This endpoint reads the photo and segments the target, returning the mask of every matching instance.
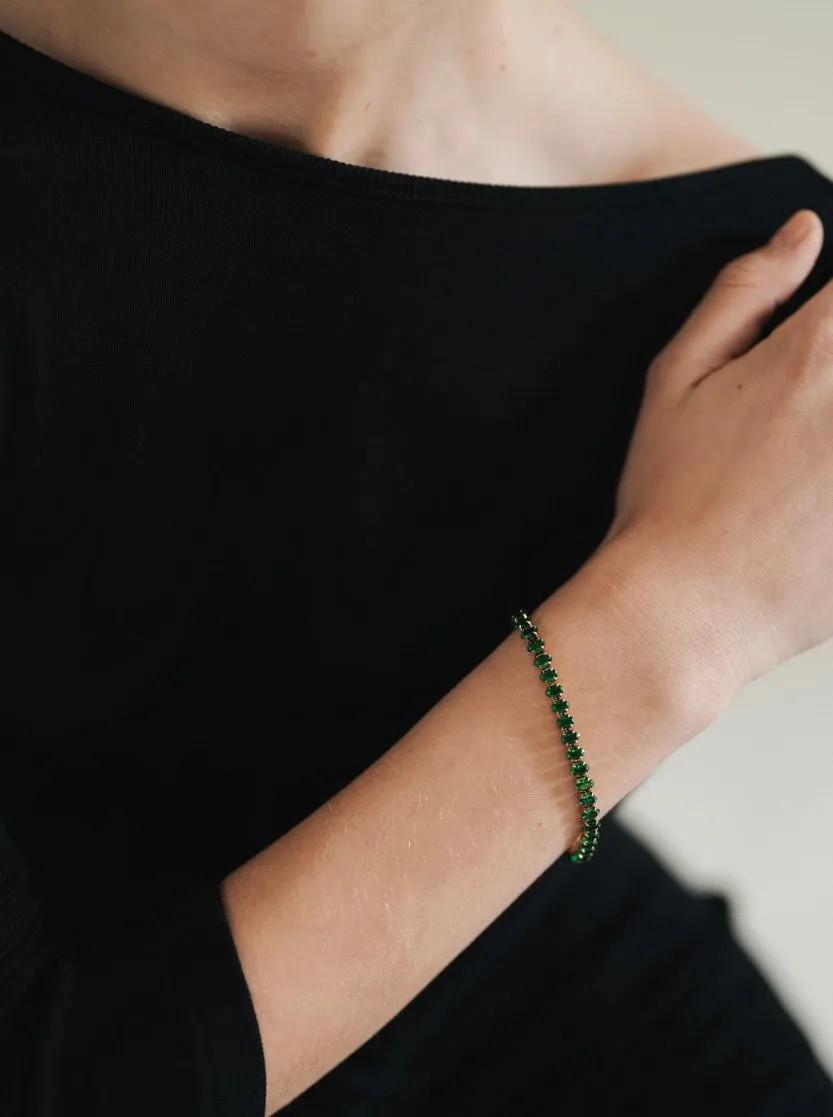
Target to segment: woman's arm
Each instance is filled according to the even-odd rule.
[[[377,762],[299,825],[228,878],[223,887],[226,911],[259,1021],[267,1071],[267,1115],[290,1102],[379,1031],[490,924],[566,850],[579,830],[576,794],[549,704],[522,640],[514,632]],[[726,688],[716,689],[708,666],[712,639],[681,606],[679,584],[665,591],[652,581],[649,592],[624,594],[606,573],[611,555],[623,558],[628,543],[623,537],[593,559],[533,613],[557,669],[588,756],[602,813],[608,810],[666,756],[713,722],[728,699]],[[635,554],[629,585],[649,567]],[[653,601],[655,612],[635,608],[635,601]],[[315,748],[315,725],[310,722],[308,747]],[[592,864],[574,870],[593,874]]]

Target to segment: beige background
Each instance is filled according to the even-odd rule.
[[[740,694],[720,721],[665,764],[625,801],[620,815],[689,883],[728,892],[738,933],[769,974],[775,988],[802,1025],[822,1061],[833,1071],[833,642],[800,656]],[[833,1],[823,0],[574,0],[574,7],[585,14],[621,48],[670,85],[770,154],[793,152],[804,155],[833,178]]]

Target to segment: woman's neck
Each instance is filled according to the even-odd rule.
[[[709,164],[696,150],[717,127],[708,121],[701,136],[696,113],[625,58],[560,0],[246,0],[0,0],[0,29],[71,66],[212,124],[350,163],[464,181],[541,185],[620,181],[660,174],[667,145],[681,145],[683,157]],[[686,122],[695,139],[686,143]]]

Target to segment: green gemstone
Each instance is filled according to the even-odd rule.
[[[570,858],[572,863],[582,863],[585,859],[584,853],[579,851],[580,852],[571,853]]]
[[[586,792],[579,796],[579,803],[584,806],[594,805],[597,801],[597,797],[591,792]]]
[[[530,640],[534,638],[538,632],[537,626],[532,625],[524,627],[519,631],[522,639]]]
[[[591,789],[594,785],[592,778],[587,777],[583,777],[576,780],[576,788],[580,793]]]
[[[528,624],[530,619],[528,613],[520,609],[512,618],[512,622],[515,627],[519,629]]]
[[[541,668],[552,662],[552,656],[544,651],[535,656],[534,661],[535,666]]]
[[[568,760],[580,760],[584,755],[583,749],[577,746],[570,746],[566,751],[566,756]]]
[[[589,807],[581,811],[581,817],[586,820],[590,820],[598,818],[600,811],[594,807]]]
[[[561,714],[566,712],[569,708],[569,702],[560,699],[552,703],[551,708],[554,712]],[[546,688],[548,693],[550,688]]]
[[[568,729],[573,726],[574,720],[572,716],[568,714],[562,714],[556,719],[559,727],[563,729]]]
[[[573,776],[584,776],[589,770],[589,766],[582,761],[572,763],[570,771]]]
[[[580,732],[571,729],[568,729],[562,733],[562,742],[566,745],[571,745],[576,743],[580,738]]]
[[[599,823],[597,819],[586,819],[583,824],[586,834],[593,835],[597,831]]]
[[[549,682],[557,677],[557,672],[552,668],[548,667],[540,672],[539,678],[545,682]]]
[[[547,696],[556,699],[561,699],[563,692],[563,688],[560,684],[554,683],[547,687],[545,692]]]
[[[540,651],[544,648],[544,641],[538,636],[536,636],[527,643],[527,650],[536,653]]]

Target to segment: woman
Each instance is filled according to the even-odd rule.
[[[833,1089],[805,1040],[731,935],[723,898],[688,894],[609,814],[658,763],[714,721],[746,682],[832,634],[828,521],[831,287],[821,224],[833,216],[833,184],[800,157],[764,156],[637,70],[558,0],[203,2],[196,0],[0,0],[2,176],[3,717],[0,972],[4,1111],[12,1114],[423,1115],[502,1117],[544,1106],[563,1114],[829,1114]],[[568,700],[595,782],[583,787],[587,864],[572,863],[581,803],[548,706]],[[561,680],[547,698],[509,618],[526,604]],[[807,210],[778,242],[767,240],[796,210]]]

